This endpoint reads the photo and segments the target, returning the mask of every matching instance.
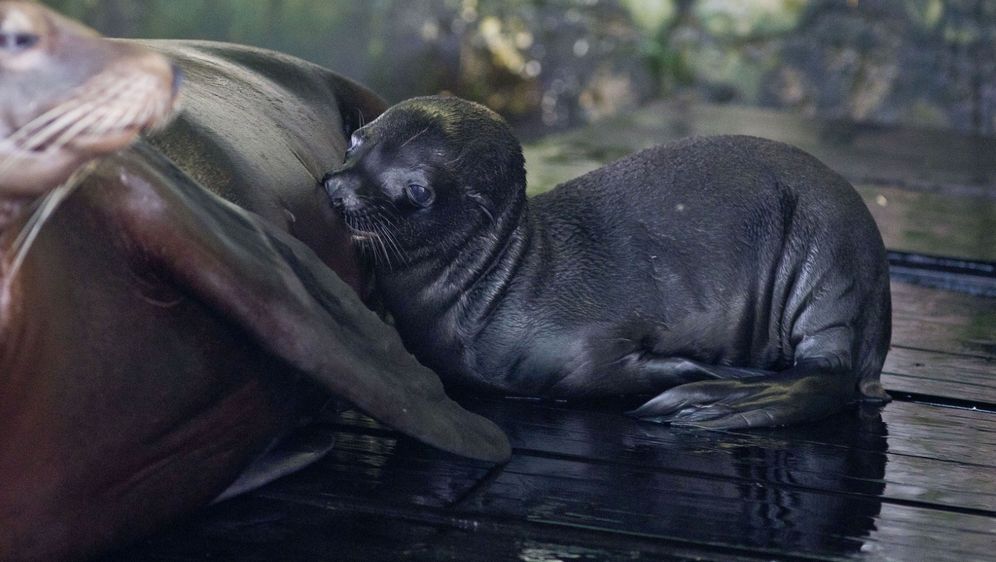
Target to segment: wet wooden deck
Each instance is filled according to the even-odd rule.
[[[542,188],[639,146],[693,133],[744,132],[788,140],[820,156],[855,182],[874,211],[893,254],[894,337],[882,380],[896,399],[884,409],[856,410],[817,423],[777,430],[707,432],[638,422],[620,415],[621,404],[582,405],[497,398],[465,398],[464,405],[493,419],[509,433],[515,452],[510,464],[497,466],[456,458],[400,436],[355,412],[312,428],[315,435],[335,434],[338,446],[320,463],[249,495],[210,508],[113,557],[117,560],[484,560],[806,559],[975,560],[996,558],[996,236],[996,144],[989,140],[925,132],[853,127],[809,121],[756,110],[663,104],[624,121],[537,143],[528,152],[532,180]]]

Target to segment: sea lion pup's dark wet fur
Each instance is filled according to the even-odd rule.
[[[563,397],[657,393],[633,414],[653,420],[711,427],[771,426],[821,418],[859,399],[888,400],[878,381],[890,339],[889,273],[880,234],[859,196],[845,180],[799,149],[743,135],[690,139],[633,154],[527,201],[521,148],[505,122],[483,106],[454,98],[430,97],[404,101],[355,133],[344,166],[325,177],[330,200],[352,226],[355,239],[378,246],[377,286],[408,347],[445,379],[513,393]]]

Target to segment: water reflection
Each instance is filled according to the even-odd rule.
[[[740,522],[749,534],[748,544],[767,547],[787,545],[803,551],[848,553],[860,551],[865,539],[873,530],[882,505],[880,498],[884,491],[887,443],[887,429],[877,409],[864,415],[843,415],[808,430],[786,430],[763,445],[745,445],[736,450],[733,456],[745,462],[738,467],[738,474],[751,482],[738,486],[745,502]],[[773,486],[768,483],[778,483],[785,487]]]
[[[707,432],[632,422],[619,416],[560,408],[527,408],[506,405],[485,410],[510,432],[515,446],[523,451],[486,490],[467,507],[475,511],[497,512],[536,521],[683,540],[836,556],[858,552],[874,527],[882,505],[888,436],[886,426],[877,410],[845,413],[822,422],[793,428],[748,432]]]
[[[873,530],[882,507],[889,432],[877,410],[847,412],[819,423],[776,430],[744,432],[714,432],[680,429],[635,421],[620,415],[621,405],[570,405],[523,400],[467,399],[467,406],[493,419],[509,432],[516,452],[512,462],[503,467],[458,458],[397,435],[362,416],[350,414],[334,429],[338,446],[324,461],[245,497],[215,507],[185,525],[147,542],[130,554],[154,553],[161,557],[197,549],[199,556],[222,555],[250,544],[271,553],[291,547],[301,552],[355,551],[361,545],[418,559],[478,559],[483,551],[495,559],[543,560],[630,559],[657,553],[671,558],[684,547],[699,555],[718,545],[823,556],[845,556],[859,552]]]

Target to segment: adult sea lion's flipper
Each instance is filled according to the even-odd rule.
[[[181,286],[247,332],[258,345],[384,423],[432,445],[460,455],[497,462],[508,460],[511,448],[503,432],[488,420],[464,410],[446,396],[438,377],[407,353],[396,333],[364,306],[353,290],[319,260],[307,246],[255,216],[201,188],[148,145],[140,145],[133,149],[141,154],[126,167],[104,165],[95,173],[113,175],[142,167],[139,173],[169,177],[169,181],[143,182],[148,185],[174,185],[175,189],[151,192],[133,187],[140,181],[127,181],[131,188],[122,194],[129,228],[153,261]]]

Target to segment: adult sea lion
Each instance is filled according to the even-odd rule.
[[[316,205],[322,195],[314,174],[337,161],[355,120],[376,115],[383,103],[365,89],[314,65],[265,51],[205,43],[133,43],[108,41],[32,2],[0,2],[0,379],[0,560],[84,558],[142,535],[217,496],[255,459],[310,411],[302,398],[319,386],[404,432],[452,452],[497,462],[509,456],[507,439],[489,421],[464,411],[446,397],[436,376],[405,352],[395,333],[380,322],[329,265],[362,291],[363,277],[350,247],[324,231],[342,231],[335,214]],[[56,209],[50,196],[85,160],[122,148],[140,131],[161,122],[174,101],[175,68],[153,49],[171,56],[187,77],[184,113],[153,141],[105,158]],[[140,82],[150,85],[109,97],[97,93]],[[95,113],[118,115],[107,122],[87,117]],[[33,243],[23,233],[36,224]],[[335,125],[316,131],[318,120]]]
[[[360,241],[383,241],[382,250],[393,255],[376,266],[377,287],[409,349],[445,379],[506,392],[557,397],[584,397],[624,394],[658,394],[632,413],[645,419],[716,428],[770,426],[819,419],[858,399],[888,400],[878,381],[890,338],[890,295],[886,256],[878,229],[853,187],[814,158],[785,144],[744,136],[691,139],[631,155],[527,201],[522,149],[503,120],[485,107],[455,98],[429,97],[404,101],[353,134],[345,163],[324,179],[330,200]]]

